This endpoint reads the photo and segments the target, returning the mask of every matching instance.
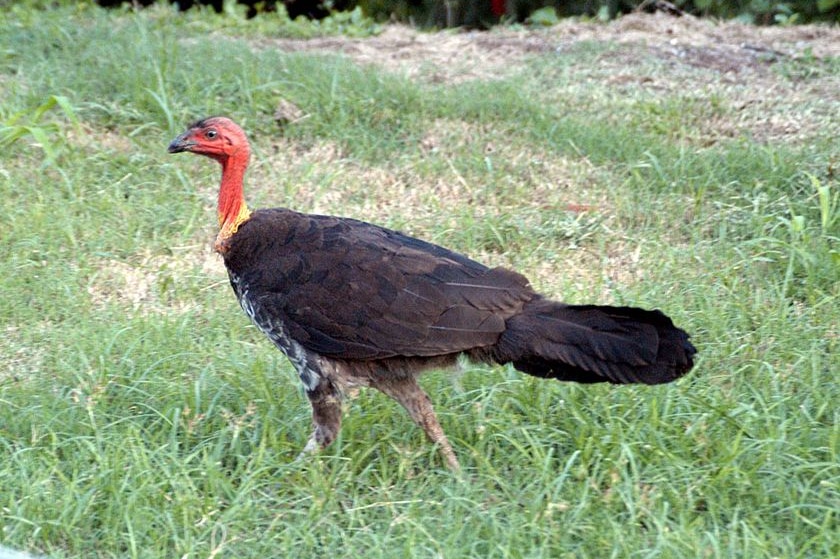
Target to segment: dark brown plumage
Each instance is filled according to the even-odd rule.
[[[286,209],[247,210],[242,194],[242,181],[251,152],[244,132],[228,118],[214,117],[196,122],[170,144],[169,152],[191,151],[218,160],[223,168],[218,207],[221,229],[216,241],[240,304],[257,326],[289,357],[304,384],[313,409],[314,432],[305,450],[312,450],[331,444],[341,426],[340,396],[348,387],[371,386],[398,400],[439,447],[451,469],[460,466],[436,418],[430,400],[415,380],[424,369],[454,364],[460,354],[485,363],[510,363],[517,369],[533,376],[586,383],[600,382],[657,384],[673,381],[690,370],[695,351],[686,333],[660,312],[620,306],[568,305],[546,299],[534,291],[525,277],[508,269],[487,267],[453,251],[381,227],[347,218],[303,214]]]

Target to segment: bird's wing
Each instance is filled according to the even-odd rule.
[[[491,269],[444,248],[357,220],[300,214],[286,210],[263,210],[254,213],[235,235],[225,259],[230,271],[246,279],[252,297],[258,297],[263,311],[283,321],[293,339],[311,351],[336,358],[353,359],[376,359],[397,356],[433,356],[493,345],[504,330],[505,321],[535,296],[524,276],[502,268]]]

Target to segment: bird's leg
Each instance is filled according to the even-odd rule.
[[[315,452],[330,445],[336,438],[341,426],[341,395],[338,389],[329,380],[324,379],[312,390],[306,392],[312,407],[312,414],[314,430],[303,450],[300,457],[306,454]]]
[[[402,405],[416,424],[421,427],[432,442],[437,445],[449,468],[455,472],[460,472],[460,465],[454,452],[436,416],[430,398],[418,384],[414,378],[409,378],[402,380],[376,383],[372,385],[380,391],[394,399]]]

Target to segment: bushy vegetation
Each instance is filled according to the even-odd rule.
[[[0,542],[58,558],[354,557],[539,558],[591,557],[836,558],[840,488],[840,185],[836,147],[838,102],[834,92],[840,61],[815,55],[770,61],[733,84],[717,72],[647,48],[588,41],[537,51],[523,63],[508,62],[488,78],[447,80],[439,67],[406,76],[336,55],[285,51],[274,30],[203,12],[182,15],[160,6],[137,13],[68,6],[42,11],[16,6],[0,14],[0,267]],[[507,368],[469,367],[456,375],[431,373],[423,379],[466,471],[453,476],[397,405],[370,392],[350,403],[341,438],[327,453],[295,461],[309,433],[308,403],[288,362],[246,321],[210,248],[215,232],[214,197],[218,171],[208,161],[167,155],[166,145],[190,120],[211,114],[229,114],[251,133],[255,148],[247,195],[253,206],[279,205],[376,221],[528,274],[539,289],[564,300],[661,307],[692,333],[700,352],[696,371],[676,384],[657,387],[577,386],[524,377]],[[294,103],[306,116],[280,130],[272,116],[279,99]]]

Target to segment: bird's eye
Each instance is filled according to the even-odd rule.
[[[213,129],[212,129],[205,131],[205,137],[209,139],[213,139],[217,137],[217,131]]]

